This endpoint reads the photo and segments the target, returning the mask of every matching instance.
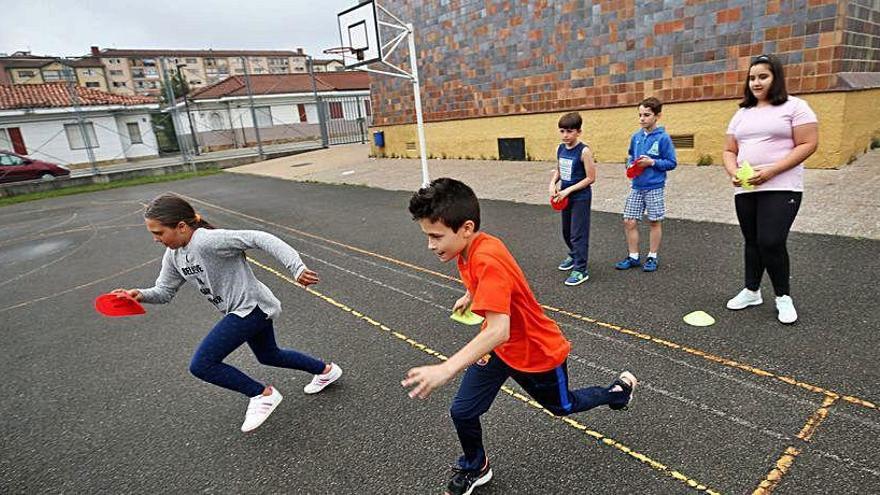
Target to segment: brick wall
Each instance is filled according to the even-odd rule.
[[[880,3],[875,0],[863,0],[847,2],[843,29],[842,44],[843,49],[841,67],[841,72],[880,72]]]
[[[670,103],[741,97],[747,67],[752,57],[762,53],[776,53],[785,65],[790,92],[809,93],[844,88],[838,76],[840,72],[880,72],[880,6],[876,0],[698,0],[660,1],[651,0],[553,1],[474,1],[470,0],[414,1],[388,0],[382,4],[401,19],[414,23],[426,122],[467,118],[629,106],[650,94]],[[404,80],[374,75],[371,82],[376,126],[415,122],[411,84]],[[392,58],[397,65],[407,67],[405,43]]]

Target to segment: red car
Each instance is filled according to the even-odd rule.
[[[7,151],[0,151],[0,183],[39,179],[50,180],[60,177],[69,177],[71,171],[64,166],[32,159],[22,155]]]

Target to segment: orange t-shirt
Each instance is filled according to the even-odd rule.
[[[465,259],[460,254],[457,263],[464,284],[473,297],[470,310],[485,317],[487,311],[506,314],[510,317],[510,339],[493,350],[507,364],[516,370],[528,372],[542,372],[552,370],[563,363],[570,351],[570,343],[564,336],[556,323],[544,313],[529,286],[521,269],[502,241],[486,233],[478,233],[472,240]]]

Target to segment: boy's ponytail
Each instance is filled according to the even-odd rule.
[[[155,198],[148,204],[145,210],[144,217],[158,221],[162,225],[173,228],[181,222],[185,223],[194,229],[201,228],[214,229],[215,227],[209,222],[202,218],[186,200],[175,195],[166,193]]]

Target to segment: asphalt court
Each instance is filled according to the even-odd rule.
[[[439,265],[405,210],[408,193],[225,175],[23,204],[0,209],[0,320],[4,336],[3,383],[4,450],[0,455],[0,492],[45,492],[435,493],[441,491],[459,449],[447,411],[459,379],[425,401],[409,400],[399,382],[408,368],[448,357],[472,337],[474,329],[448,320],[449,308],[462,291],[452,264]],[[484,418],[484,429],[496,479],[474,493],[569,493],[613,489],[622,493],[751,493],[762,485],[776,493],[864,493],[880,491],[878,371],[874,363],[879,318],[863,310],[876,298],[877,242],[792,233],[793,284],[802,322],[784,328],[773,319],[772,303],[737,314],[723,310],[723,302],[738,288],[741,239],[735,226],[683,221],[667,221],[660,271],[654,274],[612,270],[624,243],[618,215],[594,212],[591,245],[591,280],[579,288],[564,287],[555,265],[562,253],[557,218],[549,208],[496,201],[483,202],[483,229],[504,239],[525,271],[537,295],[574,345],[568,366],[573,387],[609,383],[620,369],[631,369],[642,382],[630,412],[599,409],[564,418],[552,417],[527,399],[512,380]],[[307,375],[258,365],[246,348],[231,355],[231,363],[281,389],[286,399],[265,425],[249,436],[237,431],[246,405],[236,394],[199,382],[187,372],[190,354],[219,316],[192,289],[184,287],[170,305],[149,307],[144,318],[100,319],[90,305],[96,294],[120,286],[148,286],[157,276],[161,251],[141,225],[141,203],[168,189],[191,198],[202,215],[221,227],[262,229],[274,233],[295,247],[323,280],[309,291],[295,285],[274,260],[259,251],[250,253],[255,273],[281,300],[285,310],[275,324],[279,343],[340,363],[346,372],[339,384],[314,397],[301,394]],[[719,322],[700,330],[683,324],[680,317],[694,309],[707,310]]]

